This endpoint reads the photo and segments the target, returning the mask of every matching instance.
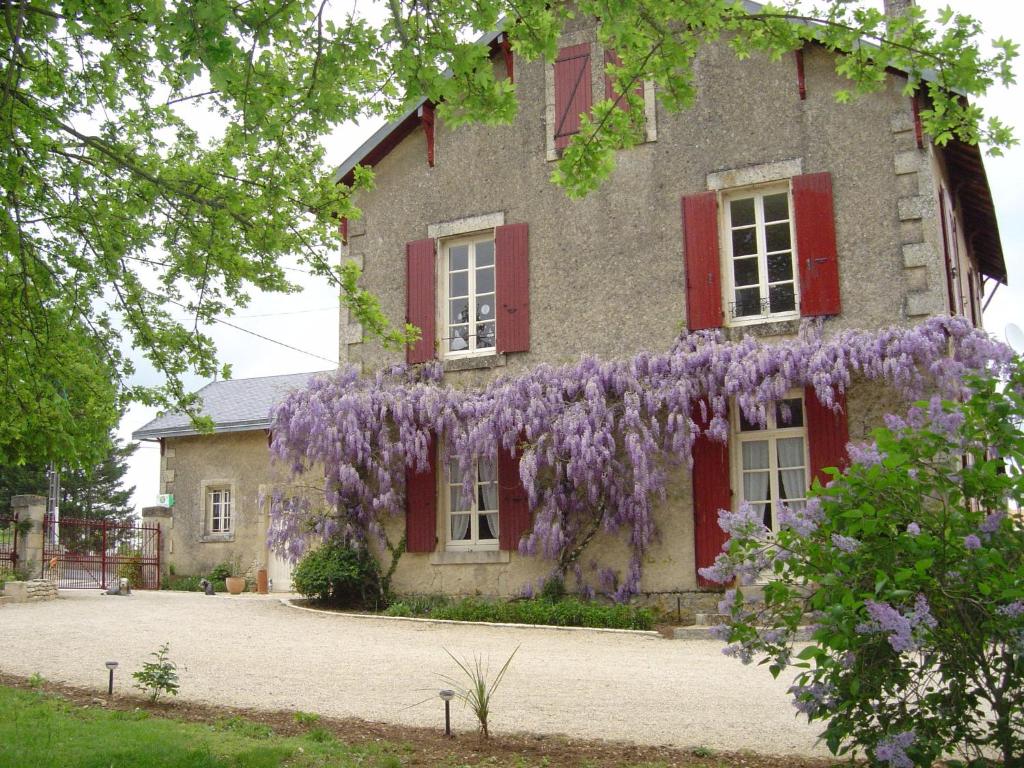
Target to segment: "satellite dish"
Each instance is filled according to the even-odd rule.
[[[1024,354],[1024,332],[1017,324],[1011,323],[1005,327],[1005,336],[1008,343],[1013,350],[1018,354]]]

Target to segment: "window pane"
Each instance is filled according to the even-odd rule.
[[[479,511],[492,511],[498,509],[498,492],[497,483],[491,482],[478,485],[477,507]]]
[[[759,288],[756,287],[752,288],[746,288],[735,291],[736,300],[734,308],[734,316],[739,317],[762,314],[760,292]]]
[[[769,444],[767,440],[760,441],[746,441],[742,443],[742,467],[744,470],[769,469]],[[767,498],[767,496],[762,496],[759,498]]]
[[[766,222],[785,220],[789,219],[788,200],[788,196],[785,192],[780,194],[767,195],[763,198],[764,202],[764,217]]]
[[[497,477],[497,472],[495,462],[483,459],[478,461],[478,482],[494,482]]]
[[[730,207],[731,225],[734,227],[754,224],[755,220],[754,205],[754,198],[747,198],[745,199],[730,201]]]
[[[477,294],[490,293],[494,291],[494,267],[487,267],[476,269],[476,290]]]
[[[494,261],[494,245],[492,240],[487,240],[475,243],[476,266],[479,267],[493,265]]]
[[[757,285],[759,281],[758,259],[754,258],[738,259],[734,261],[734,284],[737,286],[744,286]]]
[[[450,536],[452,541],[466,541],[471,539],[470,523],[471,515],[468,514],[451,515],[450,521],[451,523],[451,529]]]
[[[481,321],[494,320],[494,294],[477,296],[477,315],[476,320]]]
[[[793,438],[785,438],[777,440],[777,446],[778,466],[782,468],[804,467],[804,459],[803,438],[799,437]]]
[[[793,273],[792,257],[791,252],[787,251],[782,253],[767,255],[768,275],[768,282],[788,281],[792,279]]]
[[[466,323],[469,319],[468,299],[464,298],[449,301],[450,308],[449,317],[449,323]]]
[[[479,540],[498,539],[498,528],[497,513],[492,513],[480,515],[479,520]]]
[[[450,330],[449,347],[449,351],[463,351],[468,349],[468,326],[465,325],[461,326],[452,326]]]
[[[790,237],[790,228],[788,222],[776,224],[770,224],[765,227],[766,235],[766,252],[789,250],[791,246]]]
[[[801,398],[785,399],[776,405],[776,425],[780,428],[803,427],[803,417],[802,402]]]
[[[757,250],[756,243],[755,228],[745,228],[732,231],[732,236],[733,256],[740,256],[755,254]]]
[[[453,246],[449,250],[449,270],[451,271],[468,269],[468,245]]]
[[[784,283],[769,287],[770,305],[770,312],[775,313],[793,311],[795,308],[795,298],[794,287],[792,283]]]
[[[764,428],[760,425],[750,421],[740,412],[739,416],[740,422],[740,431],[758,431]]]
[[[803,498],[806,492],[807,486],[803,467],[795,469],[780,470],[779,475],[779,492],[781,500],[787,500],[791,498]]]
[[[449,293],[449,297],[463,297],[468,295],[468,272],[458,272],[450,274]]]
[[[493,348],[495,345],[495,322],[481,323],[477,325],[476,349],[487,348]]]

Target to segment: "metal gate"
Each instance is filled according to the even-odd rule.
[[[0,513],[0,571],[15,571],[18,563],[17,545],[19,536],[18,523],[18,515],[14,513]]]
[[[160,541],[161,533],[159,524],[127,523],[114,523],[104,520],[57,519],[48,514],[44,519],[43,577],[54,579],[60,589],[117,587],[120,578],[128,578],[131,588],[148,589],[160,589]]]

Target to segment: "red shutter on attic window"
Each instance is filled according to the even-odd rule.
[[[728,537],[718,524],[718,510],[731,508],[731,495],[728,445],[713,440],[702,432],[693,445],[692,493],[694,508],[695,563],[698,570],[697,580],[700,587],[721,586],[700,576],[699,569],[713,564]],[[699,403],[694,403],[692,418],[703,431],[709,421],[701,418]]]
[[[616,91],[614,79],[605,72],[604,78],[605,82],[605,98],[615,100],[617,107],[624,109],[628,107],[627,101]],[[606,50],[604,56],[605,65],[612,64],[616,66],[621,66],[621,60],[616,52]],[[642,81],[635,86],[634,90],[639,97],[643,99],[644,93],[644,87]]]
[[[412,364],[425,362],[434,358],[436,303],[434,239],[424,239],[407,243],[407,267],[406,284],[407,297],[406,320],[421,329],[421,337],[417,343],[406,349],[407,363]]]
[[[496,227],[495,233],[496,287],[496,348],[498,352],[519,352],[528,351],[530,341],[528,243],[528,224],[522,223]]]
[[[799,263],[801,316],[820,316],[837,315],[840,311],[839,278],[831,176],[828,172],[796,176],[791,180],[795,212],[796,250]]]
[[[690,331],[722,327],[722,293],[719,254],[717,192],[707,192],[682,197],[682,223],[684,238],[684,258],[686,278],[686,292],[687,326]]]
[[[434,551],[436,543],[437,485],[435,477],[436,469],[436,440],[431,438],[428,445],[428,458],[429,466],[423,471],[406,468],[406,548],[409,553],[428,553]]]
[[[499,546],[500,550],[515,551],[521,538],[529,529],[531,518],[526,491],[521,482],[519,471],[520,451],[510,452],[499,445],[498,454],[499,509]]]
[[[833,478],[821,471],[828,467],[845,468],[849,462],[846,447],[849,441],[845,394],[837,394],[836,398],[841,410],[836,412],[821,404],[816,395],[813,387],[809,386],[805,388],[805,408],[807,419],[807,433],[811,473],[824,485]]]
[[[560,50],[554,66],[555,114],[554,137],[556,150],[564,149],[572,136],[578,133],[580,125],[579,115],[590,111],[593,99],[590,66],[590,43],[565,47]]]

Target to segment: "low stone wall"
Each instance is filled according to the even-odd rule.
[[[43,601],[56,599],[58,595],[56,582],[46,579],[36,579],[27,581],[8,581],[5,585],[3,594],[9,601],[14,603]]]
[[[695,623],[698,615],[711,614],[717,613],[717,606],[722,597],[721,592],[713,591],[674,591],[672,592],[642,592],[633,599],[633,604],[654,608],[662,612],[665,617],[680,624],[687,625]]]

